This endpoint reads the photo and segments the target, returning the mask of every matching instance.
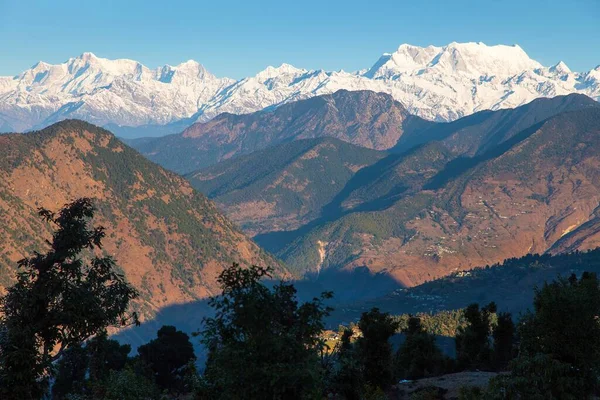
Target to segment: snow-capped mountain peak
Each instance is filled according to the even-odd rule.
[[[416,46],[402,43],[393,53],[384,53],[372,66],[353,73],[301,69],[285,63],[277,67],[270,66],[253,76],[237,80],[216,77],[193,59],[177,65],[150,69],[136,61],[127,59],[110,60],[91,53],[84,53],[61,64],[52,65],[41,61],[17,76],[0,78],[0,127],[24,130],[43,126],[65,118],[80,118],[100,125],[113,124],[124,126],[135,126],[153,124],[162,125],[189,118],[205,121],[223,112],[241,114],[339,90],[370,90],[390,94],[412,113],[433,120],[452,120],[481,110],[515,107],[539,97],[549,97],[577,92],[600,100],[600,67],[585,73],[572,72],[562,61],[549,68],[530,58],[519,45],[487,45],[481,42],[461,43],[454,42],[444,46]]]
[[[560,62],[549,68],[550,72],[552,72],[560,74],[568,74],[572,72],[566,64],[562,61],[560,61]]]
[[[256,79],[262,82],[270,79],[284,75],[293,75],[302,74],[307,72],[306,70],[297,68],[287,63],[283,63],[278,67],[269,66],[255,75]]]
[[[488,46],[481,42],[473,43],[459,43],[453,42],[446,46],[442,47],[429,46],[421,47],[403,44],[393,54],[384,54],[378,61],[364,76],[371,78],[392,78],[401,74],[444,73],[461,73],[472,77],[489,76],[507,76],[516,74],[523,71],[543,67],[539,63],[529,58],[522,48],[517,45],[509,46],[502,45]]]

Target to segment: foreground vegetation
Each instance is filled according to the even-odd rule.
[[[57,226],[48,252],[22,260],[17,282],[2,299],[0,327],[0,398],[5,399],[141,399],[331,399],[348,400],[405,398],[400,380],[409,381],[461,371],[483,370],[503,372],[490,380],[487,387],[462,387],[460,399],[584,399],[600,393],[599,378],[600,370],[600,285],[595,273],[586,273],[558,279],[535,290],[533,308],[515,321],[511,314],[499,312],[495,302],[482,306],[473,303],[465,309],[434,314],[393,316],[376,308],[363,313],[356,326],[341,327],[334,343],[324,335],[324,319],[332,311],[326,304],[333,294],[327,292],[309,302],[299,304],[293,284],[282,282],[270,288],[262,280],[271,276],[272,269],[259,267],[242,268],[237,263],[222,271],[219,278],[222,294],[209,300],[216,314],[198,322],[200,330],[195,334],[209,353],[203,372],[198,372],[191,337],[172,326],[163,326],[152,341],[140,347],[132,357],[131,347],[108,338],[107,328],[137,323],[136,315],[128,311],[137,293],[126,281],[111,258],[91,257],[90,263],[83,260],[101,246],[105,230],[88,226],[95,210],[87,198],[69,204],[57,214],[41,209],[41,216]],[[437,347],[436,334],[455,337],[456,358],[449,357]],[[409,396],[414,399],[444,399],[443,389],[427,386]],[[404,340],[399,346],[392,345],[400,332]]]

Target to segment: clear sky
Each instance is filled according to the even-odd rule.
[[[547,66],[562,60],[574,71],[586,71],[600,64],[600,0],[410,0],[363,0],[359,1],[319,0],[274,1],[184,0],[94,0],[0,0],[0,75],[15,75],[40,60],[56,64],[88,50],[101,57],[135,59],[150,67],[196,59],[216,75],[237,78],[254,74],[268,65],[277,65],[286,62],[302,68],[350,71],[370,67],[383,52],[392,52],[402,43],[421,45],[443,45],[451,42],[481,41],[487,44],[519,44],[530,56]]]

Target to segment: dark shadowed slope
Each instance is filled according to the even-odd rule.
[[[564,112],[587,108],[600,108],[600,104],[587,96],[578,94],[573,94],[551,98],[540,98],[520,107],[495,111],[482,111],[450,123],[439,123],[420,130],[412,130],[400,138],[394,150],[399,151],[404,151],[419,144],[428,142],[432,140],[442,141],[447,148],[458,154],[473,156],[483,153],[508,140],[518,133],[553,116]]]

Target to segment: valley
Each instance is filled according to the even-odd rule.
[[[263,247],[278,256],[296,275],[319,274],[328,269],[350,271],[356,268],[367,268],[371,273],[388,275],[401,286],[414,286],[459,270],[464,270],[527,254],[594,249],[596,245],[595,229],[598,183],[593,165],[598,157],[594,153],[599,105],[585,96],[572,95],[538,100],[512,110],[479,113],[450,123],[419,122],[420,129],[411,130],[409,122],[400,135],[381,132],[397,142],[353,172],[347,165],[341,180],[340,167],[345,151],[348,165],[356,165],[355,154],[368,161],[367,149],[338,145],[335,157],[321,149],[321,157],[311,158],[289,151],[293,147],[313,143],[305,140],[278,145],[276,141],[264,150],[236,157],[187,175],[193,186],[206,193]],[[280,120],[276,113],[267,112],[262,115],[249,115],[246,119]],[[343,133],[335,129],[326,129],[324,135],[339,138]],[[366,100],[380,105],[385,95],[377,95]],[[246,125],[232,138],[247,137]],[[307,103],[298,114],[308,115],[311,103]],[[363,122],[357,121],[354,129],[360,131]],[[354,107],[366,107],[361,102]],[[352,114],[361,115],[357,108]]]
[[[512,110],[486,111],[447,123],[434,123],[412,115],[389,95],[363,91],[342,91],[288,104],[273,110],[238,116],[227,113],[164,138],[127,141],[150,159],[176,172],[190,171],[183,178],[152,164],[106,131],[79,121],[66,121],[36,133],[3,135],[3,181],[4,203],[3,286],[8,286],[15,262],[26,254],[17,249],[40,249],[48,228],[35,220],[35,207],[55,208],[80,195],[98,199],[101,223],[113,230],[104,251],[121,260],[126,274],[143,295],[138,307],[147,318],[160,314],[162,308],[205,299],[215,294],[215,273],[224,265],[237,262],[276,266],[278,278],[295,279],[305,297],[330,288],[337,292],[337,303],[369,301],[403,288],[419,287],[428,281],[531,253],[558,254],[593,249],[599,245],[597,152],[600,105],[588,97],[577,95],[540,99]]]
[[[344,0],[290,2],[104,1],[0,1],[0,36],[5,38],[0,65],[0,400],[483,400],[600,399],[600,87],[598,0],[578,0],[576,4],[536,0],[399,2],[383,0],[374,4]]]

